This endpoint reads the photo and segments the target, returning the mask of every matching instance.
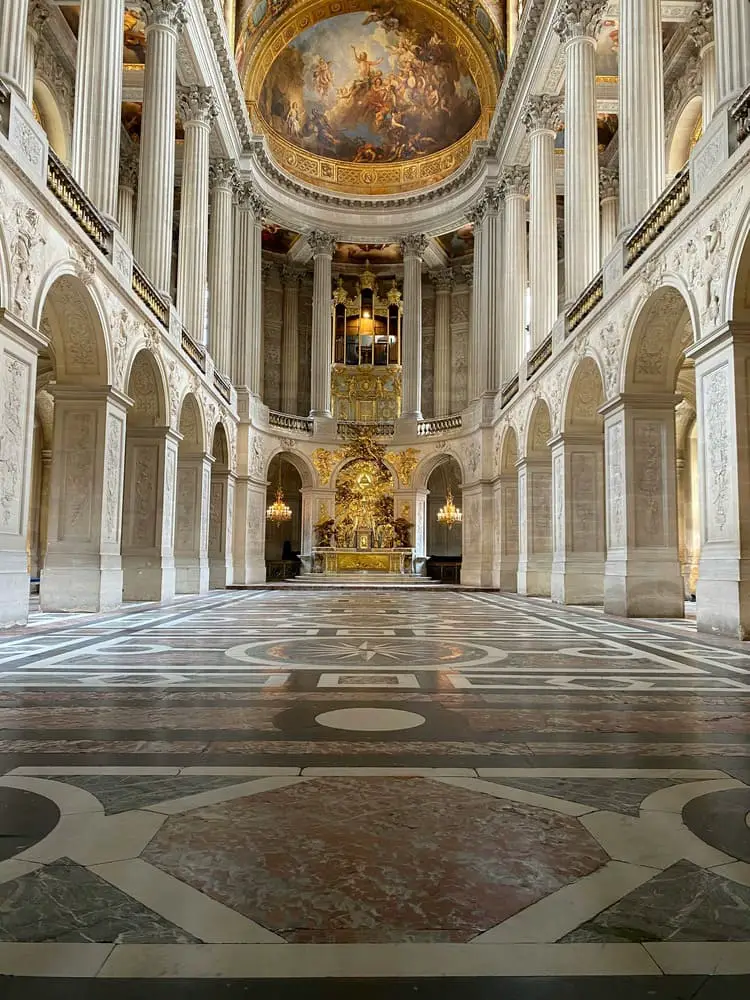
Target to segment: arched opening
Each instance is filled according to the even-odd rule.
[[[687,102],[681,112],[675,125],[671,140],[667,159],[669,176],[674,176],[687,164],[691,151],[701,136],[703,123],[702,116],[702,99],[700,95],[696,95]]]
[[[177,441],[169,432],[166,393],[161,372],[152,353],[142,349],[134,358],[127,384],[127,394],[133,402],[127,416],[122,544],[123,578],[123,599],[127,601],[163,601],[171,599],[175,592],[175,578],[172,535],[174,487]]]
[[[509,427],[502,441],[498,469],[499,475],[494,487],[495,515],[495,554],[493,580],[493,585],[499,589],[514,592],[517,588],[519,532],[518,523],[518,439],[515,429]]]
[[[118,607],[122,598],[122,573],[120,553],[123,464],[127,402],[111,389],[106,336],[99,309],[87,286],[74,275],[62,273],[51,284],[37,312],[40,327],[49,339],[50,346],[39,358],[40,382],[36,412],[46,414],[42,423],[51,420],[51,449],[44,448],[44,434],[37,437],[43,451],[49,451],[49,488],[42,473],[38,479],[38,496],[40,555],[40,604],[47,611],[103,611]],[[48,457],[40,454],[42,472]]]
[[[694,364],[687,359],[678,373],[677,393],[681,398],[676,407],[676,463],[677,485],[678,539],[679,557],[686,601],[695,603],[697,591],[701,545],[700,540],[700,507],[695,372]]]
[[[209,580],[208,553],[208,520],[210,481],[212,459],[206,452],[203,418],[198,401],[192,393],[188,393],[183,400],[178,427],[181,438],[178,446],[174,535],[174,547],[176,594],[202,594],[208,592]]]
[[[447,518],[439,516],[441,511],[445,512],[450,502],[460,511],[462,507],[462,481],[461,470],[456,460],[450,456],[446,456],[432,471],[427,480],[426,555],[426,572],[429,577],[442,582],[460,583],[462,553],[462,523],[452,523],[449,513]]]
[[[604,459],[604,423],[599,411],[604,401],[604,388],[598,366],[591,357],[584,357],[576,367],[569,385],[564,414],[563,433],[552,445],[553,491],[553,559],[551,592],[553,600],[567,604],[599,605],[603,602],[605,551]]]
[[[551,596],[552,541],[551,499],[552,495],[552,464],[549,443],[551,432],[551,421],[548,407],[544,399],[538,399],[531,412],[527,429],[525,454],[521,456],[518,465],[519,557],[518,562],[518,593],[527,596]]]
[[[607,559],[605,573],[605,610],[622,616],[676,618],[684,616],[685,598],[679,551],[676,436],[675,431],[678,379],[686,348],[693,342],[693,326],[687,300],[675,287],[664,286],[651,295],[636,316],[626,351],[624,394],[605,410],[605,440],[607,479]]]
[[[57,155],[64,163],[69,164],[70,160],[70,145],[68,131],[56,97],[46,82],[37,78],[34,83],[33,98],[33,109],[34,115],[46,134],[50,146]]]
[[[300,554],[302,546],[302,477],[287,453],[281,452],[272,458],[268,471],[267,502],[267,513],[274,504],[280,504],[279,513],[284,505],[292,515],[287,520],[266,518],[265,543],[266,577],[268,581],[289,579],[299,575],[301,568]]]
[[[226,432],[223,425],[220,421],[216,426],[213,437],[209,517],[208,554],[209,558],[209,585],[211,589],[222,589],[233,582],[232,537],[232,528],[234,505],[234,478],[230,466],[230,450]]]

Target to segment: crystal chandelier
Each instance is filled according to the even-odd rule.
[[[286,504],[281,483],[281,459],[279,462],[279,479],[275,501],[266,509],[266,519],[270,522],[275,525],[290,521],[293,516],[291,508]]]
[[[456,507],[453,501],[452,491],[448,488],[445,505],[437,512],[437,519],[439,523],[444,525],[450,530],[454,525],[462,522],[462,511]]]

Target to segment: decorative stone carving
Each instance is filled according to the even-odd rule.
[[[448,291],[452,290],[455,278],[452,268],[442,268],[430,272],[430,277],[437,291]]]
[[[547,131],[556,132],[560,130],[562,124],[561,111],[561,100],[556,96],[544,94],[530,96],[523,110],[522,119],[524,125],[529,133],[537,131]]]
[[[564,43],[578,37],[584,37],[597,38],[603,14],[607,6],[606,0],[564,0],[560,10],[554,20],[553,27]]]
[[[177,105],[180,117],[184,125],[193,123],[211,125],[218,115],[218,108],[213,88],[193,84],[179,89],[177,95]]]
[[[254,185],[250,182],[239,182],[235,189],[235,198],[237,206],[240,210],[252,213],[257,222],[262,220],[264,216],[268,214],[268,208],[262,199]]]
[[[411,484],[411,480],[412,474],[419,461],[419,452],[414,448],[408,448],[401,452],[388,452],[385,456],[386,460],[392,464],[397,472],[401,485],[408,488]]]
[[[121,475],[125,425],[121,418],[113,414],[108,414],[107,423],[104,467],[105,471],[104,488],[104,542],[119,543],[121,526],[120,509]]]
[[[713,0],[702,0],[699,8],[692,11],[688,25],[688,31],[699,53],[714,40],[714,21]]]
[[[468,446],[466,452],[466,461],[467,467],[472,476],[476,475],[479,468],[481,457],[481,450],[476,441],[472,441]]]
[[[119,177],[119,186],[130,190],[134,192],[137,190],[139,169],[139,158],[137,149],[132,146],[126,146],[121,146]]]
[[[174,489],[176,466],[176,454],[170,447],[166,454],[163,499],[164,504],[163,511],[163,543],[166,549],[171,551],[173,547],[174,515]]]
[[[422,234],[407,234],[401,238],[400,243],[401,250],[404,258],[413,257],[423,258],[429,246],[429,242],[426,236]]]
[[[15,533],[23,531],[21,522],[24,478],[24,459],[26,447],[26,426],[30,370],[25,362],[8,354],[4,354],[2,376],[0,380],[0,395],[3,432],[0,436],[0,529]]]
[[[605,167],[603,166],[599,168],[599,177],[600,199],[603,200],[619,197],[619,174],[617,169],[613,167]]]
[[[703,404],[705,447],[707,462],[710,472],[707,478],[709,498],[706,514],[709,524],[708,539],[712,540],[727,539],[731,528],[729,520],[730,503],[730,427],[728,366],[725,364],[703,377]]]
[[[529,191],[530,175],[529,167],[517,164],[508,166],[503,171],[501,181],[501,187],[505,197],[512,195],[519,195],[528,196]]]
[[[158,450],[155,445],[135,445],[134,466],[134,483],[132,496],[131,519],[131,542],[136,547],[153,547],[156,543],[155,535],[156,521],[155,516],[158,493],[157,486]],[[165,505],[164,516],[166,520],[167,507]]]
[[[336,247],[337,237],[330,233],[320,230],[313,230],[307,234],[307,241],[313,253],[313,257],[322,256],[327,256],[332,257]]]
[[[45,245],[47,241],[41,231],[41,217],[37,211],[21,202],[17,202],[14,211],[16,231],[10,242],[10,264],[13,277],[13,301],[15,310],[23,318],[28,318],[34,284],[38,271],[40,260],[39,247]]]
[[[601,361],[604,374],[605,388],[605,393],[608,398],[615,394],[618,386],[620,367],[620,360],[622,348],[622,340],[620,332],[614,323],[609,323],[601,331],[599,336]]]
[[[317,448],[312,454],[312,461],[315,469],[319,476],[321,485],[326,486],[329,482],[333,469],[337,463],[343,456],[343,452],[339,450],[332,452],[324,448]]]
[[[608,515],[606,520],[608,533],[608,547],[611,549],[625,547],[624,470],[623,428],[621,422],[608,426],[607,435],[606,464],[608,479]]]
[[[68,411],[64,413],[63,436],[65,444],[65,462],[62,486],[60,529],[60,540],[90,542],[92,537],[92,492],[94,480],[97,414],[92,411]]]
[[[248,440],[248,459],[250,476],[261,477],[264,472],[264,455],[262,445],[258,434],[250,432]]]
[[[142,0],[141,5],[148,25],[158,25],[171,28],[179,32],[187,22],[188,17],[186,0]]]
[[[664,503],[662,475],[663,459],[663,429],[661,423],[648,419],[634,419],[633,424],[636,506],[638,513],[635,523],[635,541],[637,546],[644,547],[664,544]]]
[[[209,184],[211,189],[218,187],[222,187],[232,190],[236,187],[238,175],[236,163],[230,159],[212,159],[209,164]]]
[[[475,227],[480,226],[485,217],[487,210],[487,204],[486,200],[482,199],[466,212],[467,220]],[[473,279],[473,270],[472,272],[472,281]]]

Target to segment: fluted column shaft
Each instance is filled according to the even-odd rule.
[[[700,7],[692,12],[688,29],[700,56],[702,67],[702,116],[704,129],[710,123],[715,111],[717,100],[717,80],[716,47],[714,36],[714,27],[713,0],[702,0]]]
[[[473,260],[473,278],[471,300],[471,318],[469,330],[468,359],[468,397],[470,402],[481,397],[485,387],[488,353],[489,319],[487,290],[487,218],[488,200],[484,196],[481,201],[466,214],[473,226],[474,243]]]
[[[160,292],[170,294],[171,277],[172,235],[174,190],[176,88],[176,54],[178,34],[186,19],[184,0],[143,0],[147,20],[146,37],[147,41],[142,124],[135,257]]]
[[[434,417],[449,415],[451,406],[451,345],[450,340],[451,294],[453,282],[453,273],[449,268],[432,273],[435,289],[435,328],[434,351]]]
[[[501,298],[499,292],[499,285],[503,271],[503,214],[500,193],[496,188],[487,192],[487,210],[485,240],[486,250],[484,264],[486,275],[487,340],[486,363],[483,374],[482,385],[482,392],[495,392],[499,385],[503,349],[502,332]]]
[[[246,182],[238,188],[238,209],[236,217],[236,267],[234,277],[236,294],[234,322],[234,381],[236,386],[243,387],[256,397],[261,396],[261,384],[263,341],[262,310],[262,250],[261,246],[262,220],[265,209],[252,184]]]
[[[422,259],[428,245],[426,237],[421,234],[411,234],[401,239],[404,267],[402,342],[402,393],[402,418],[422,420],[421,403],[422,365],[422,281],[421,277]]]
[[[503,179],[503,188],[505,196],[505,249],[506,263],[503,274],[504,334],[503,361],[503,382],[513,377],[518,371],[524,348],[526,290],[528,281],[527,200],[529,179],[528,168],[513,165],[506,170]]]
[[[24,98],[24,75],[26,55],[26,42],[27,22],[29,5],[28,0],[4,0],[0,5],[0,79]]]
[[[223,0],[224,14],[225,22],[232,53],[236,44],[236,14],[237,0]]]
[[[595,87],[596,83],[596,38],[605,4],[604,0],[566,0],[554,25],[565,46],[566,77],[565,82],[565,195],[564,202],[565,224],[565,298],[571,300],[576,299],[600,268],[599,178]]]
[[[211,127],[217,111],[211,88],[192,86],[180,92],[179,105],[185,133],[184,160],[181,192],[177,292],[177,308],[187,332],[201,343],[206,343],[206,298],[208,258],[209,162],[209,140]]]
[[[134,240],[136,196],[138,161],[136,155],[127,155],[121,159],[118,191],[117,214],[118,225],[123,239],[132,250]]]
[[[559,102],[555,99],[544,94],[531,98],[525,112],[524,120],[530,136],[530,217],[529,240],[529,273],[531,293],[531,320],[530,325],[532,348],[542,342],[551,330],[557,316],[558,284],[556,205],[554,162],[554,147],[556,131],[559,125]]]
[[[233,187],[236,177],[235,165],[229,160],[220,160],[210,164],[209,175],[211,194],[211,215],[209,231],[208,285],[209,289],[209,345],[215,366],[223,375],[230,375],[232,368],[232,306],[234,286],[233,260],[234,252],[234,232]]]
[[[85,0],[81,3],[77,53],[74,120],[72,150],[72,173],[105,218],[115,220],[117,212],[117,194],[119,170],[120,126],[122,95],[123,28],[124,0]]]
[[[660,0],[622,0],[620,8],[620,144],[620,189],[621,225],[628,229],[636,225],[663,190],[665,178],[664,88]]]
[[[334,235],[321,231],[314,231],[308,237],[308,241],[313,251],[314,271],[313,278],[313,303],[311,355],[311,417],[331,418],[331,387],[332,331],[331,311],[332,291],[331,265],[336,242]]]
[[[34,88],[37,52],[44,24],[49,16],[50,9],[45,0],[30,0],[25,47],[24,78],[23,90],[28,104],[32,106]]]
[[[619,188],[617,172],[610,168],[601,168],[599,185],[601,198],[601,258],[602,262],[613,248],[619,228],[618,224],[619,208]]]
[[[750,81],[750,4],[745,0],[718,0],[714,8],[718,86],[718,100],[720,104],[735,97],[745,89]]]
[[[293,414],[298,413],[299,365],[299,291],[301,275],[298,270],[292,267],[286,267],[282,270],[283,292],[283,315],[281,361],[281,408],[283,412]]]

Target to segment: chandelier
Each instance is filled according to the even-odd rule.
[[[454,525],[462,522],[462,511],[456,507],[453,501],[452,491],[448,488],[445,505],[437,512],[437,519],[439,523],[444,525],[450,530]]]
[[[279,462],[279,479],[275,501],[266,509],[266,519],[270,522],[275,525],[290,521],[293,516],[291,508],[286,504],[281,483],[281,459]]]

